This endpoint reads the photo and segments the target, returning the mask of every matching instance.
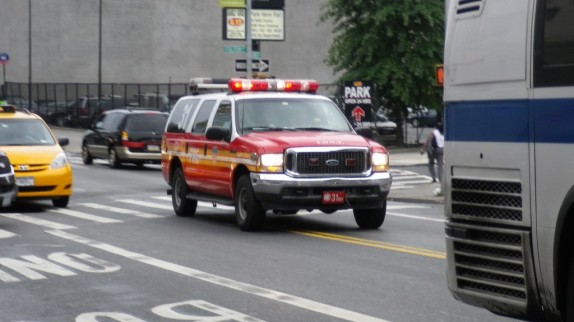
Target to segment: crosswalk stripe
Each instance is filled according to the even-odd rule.
[[[9,238],[17,236],[17,234],[4,230],[0,229],[0,239],[7,238]]]
[[[5,217],[22,221],[30,223],[37,225],[46,227],[54,229],[62,229],[60,230],[68,229],[72,229],[77,228],[74,226],[62,224],[61,224],[45,220],[24,215],[17,213],[3,213],[5,214],[0,214],[0,215]]]
[[[122,222],[122,221],[114,219],[98,216],[85,213],[73,210],[59,208],[57,209],[49,209],[48,211],[65,215],[83,219],[101,223],[117,223]]]
[[[89,207],[91,208],[104,210],[117,213],[129,215],[138,217],[143,218],[162,218],[165,216],[163,216],[152,214],[141,212],[129,209],[121,208],[110,206],[100,204],[90,203],[79,203],[78,205]]]
[[[173,210],[173,208],[171,205],[167,205],[154,203],[131,199],[123,199],[121,200],[117,200],[117,201],[125,203],[132,204],[136,205],[150,208],[154,208],[168,210]]]

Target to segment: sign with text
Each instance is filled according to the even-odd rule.
[[[256,59],[252,61],[252,71],[255,72],[269,72],[270,70],[270,64],[269,60],[265,59]],[[235,60],[235,71],[238,72],[246,72],[247,70],[247,61],[244,59],[239,59]]]
[[[251,9],[251,36],[252,40],[285,41],[284,14],[284,10]],[[246,40],[246,33],[245,8],[223,8],[223,40]]]
[[[343,90],[343,96],[345,108],[345,114],[351,123],[355,128],[360,127],[368,127],[373,126],[374,119],[372,97],[374,94],[374,85],[372,82],[364,81],[353,81],[351,82],[345,82]]]

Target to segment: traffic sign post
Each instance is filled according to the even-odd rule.
[[[6,77],[5,66],[8,62],[10,58],[8,54],[4,52],[0,53],[0,64],[2,65],[3,73],[2,93],[3,98],[6,99],[7,94],[6,81]]]
[[[269,72],[270,70],[270,61],[267,59],[258,59],[251,61],[251,71],[254,72]],[[247,60],[245,59],[239,59],[235,60],[235,71],[238,72],[246,72],[248,71]]]

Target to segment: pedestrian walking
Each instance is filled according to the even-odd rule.
[[[439,121],[436,126],[433,130],[428,136],[426,140],[423,144],[420,149],[420,153],[422,154],[426,151],[428,158],[428,166],[429,172],[432,178],[432,182],[441,182],[443,174],[444,154],[444,146],[443,123]],[[437,169],[435,171],[435,165]]]

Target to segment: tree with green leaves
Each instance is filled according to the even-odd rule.
[[[444,0],[328,0],[322,8],[321,22],[331,21],[334,27],[334,39],[325,62],[334,69],[334,73],[339,75],[339,82],[358,80],[371,81],[376,84],[375,101],[379,106],[384,106],[398,122],[399,129],[398,142],[403,143],[402,128],[403,116],[407,115],[407,107],[423,106],[442,110],[442,88],[435,86],[435,65],[442,64],[443,58],[445,4]]]

